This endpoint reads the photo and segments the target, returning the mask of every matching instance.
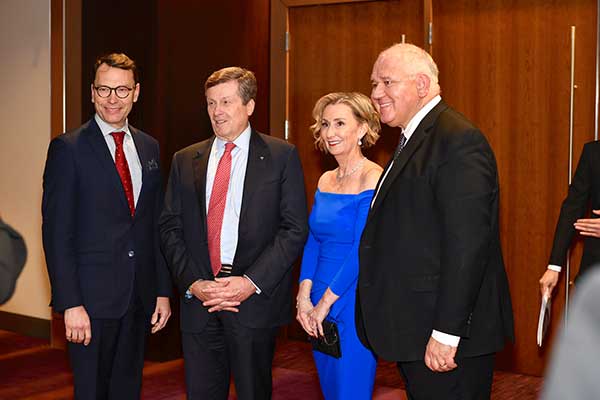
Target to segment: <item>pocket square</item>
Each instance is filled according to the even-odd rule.
[[[152,171],[157,169],[159,168],[158,163],[155,159],[152,159],[147,162],[147,167],[148,171]]]

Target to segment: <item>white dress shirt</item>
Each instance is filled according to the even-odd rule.
[[[421,122],[424,117],[441,101],[441,96],[437,95],[427,103],[417,112],[409,122],[404,130],[400,131],[402,132],[406,138],[405,148],[408,143],[412,135]],[[380,182],[376,192],[373,198],[371,204],[372,208],[381,187],[389,172],[392,168],[394,164],[393,159],[389,166],[386,170]]]
[[[94,118],[102,133],[108,147],[110,153],[114,162],[115,158],[116,146],[114,139],[111,135],[112,132],[125,132],[123,144],[123,149],[130,173],[133,188],[134,198],[134,205],[137,205],[142,185],[142,169],[141,164],[127,121],[123,127],[116,129],[104,121],[96,114]]]
[[[234,260],[238,239],[238,233],[239,223],[249,150],[249,144],[251,132],[250,124],[233,142],[235,145],[231,153],[232,160],[229,184],[228,188],[221,232],[221,263],[232,265]],[[208,162],[206,180],[206,210],[207,214],[210,202],[210,198],[218,164],[225,150],[225,145],[227,142],[217,137],[213,142]]]

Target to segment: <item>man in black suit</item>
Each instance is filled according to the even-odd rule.
[[[145,341],[148,331],[156,332],[164,327],[171,313],[169,302],[171,283],[168,269],[160,250],[158,222],[162,205],[162,193],[158,141],[128,124],[127,118],[140,93],[135,63],[124,54],[111,54],[98,58],[95,64],[95,77],[91,87],[91,98],[96,110],[95,116],[79,128],[56,137],[50,144],[44,173],[42,210],[43,218],[43,242],[52,291],[52,305],[55,311],[63,313],[77,399],[134,399],[140,397]]]
[[[400,143],[392,160],[388,163],[377,187],[359,249],[360,267],[357,294],[357,327],[361,340],[383,358],[397,361],[399,370],[405,381],[409,399],[484,399],[490,396],[495,352],[502,348],[506,337],[513,338],[512,308],[500,245],[498,223],[498,179],[494,155],[483,134],[463,116],[450,108],[441,100],[437,66],[424,50],[409,44],[397,44],[382,52],[373,66],[371,97],[384,124],[400,128]]]
[[[540,289],[542,295],[551,294],[559,279],[559,274],[566,261],[567,253],[573,238],[577,232],[585,237],[584,248],[577,279],[590,270],[592,266],[600,261],[600,218],[596,217],[600,214],[600,142],[596,141],[585,144],[574,176],[568,190],[568,194],[562,204],[555,232],[553,245],[547,269],[540,279]],[[593,213],[592,218],[584,218],[590,207]]]
[[[14,229],[0,218],[0,304],[7,302],[11,297],[15,289],[16,281],[20,274],[25,264],[27,256],[27,249],[22,236]]]
[[[248,120],[254,110],[257,86],[253,73],[237,66],[214,71],[204,84],[208,111],[215,136],[181,150],[174,155],[160,225],[163,248],[181,296],[181,326],[188,399],[227,399],[231,371],[239,399],[269,399],[271,395],[271,369],[277,328],[291,320],[292,265],[302,250],[307,234],[307,214],[302,169],[296,149],[285,141],[259,133],[251,128]]]

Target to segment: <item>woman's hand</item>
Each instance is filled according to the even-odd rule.
[[[329,313],[331,306],[322,301],[322,298],[317,305],[311,310],[308,316],[310,326],[315,332],[315,337],[320,336],[324,336],[323,328],[322,323]]]
[[[297,314],[296,319],[301,325],[304,330],[311,336],[316,337],[316,330],[312,326],[309,318],[309,314],[313,311],[314,307],[309,297],[297,298]]]
[[[309,323],[311,327],[316,331],[315,337],[324,335],[322,324],[323,320],[327,317],[333,304],[339,299],[339,296],[332,292],[330,288],[327,288],[323,295],[317,304],[309,314]]]

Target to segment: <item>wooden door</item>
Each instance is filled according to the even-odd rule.
[[[540,351],[536,345],[536,329],[540,301],[538,280],[546,268],[560,206],[566,194],[568,181],[570,60],[570,25],[576,25],[576,71],[574,165],[576,165],[584,143],[593,139],[594,111],[596,26],[596,1],[590,0],[485,0],[434,0],[433,5],[433,53],[439,67],[443,99],[477,124],[489,139],[497,158],[500,178],[501,234],[505,263],[509,277],[515,319],[516,343],[499,356],[499,366],[516,372],[541,375],[548,356],[552,340]],[[556,333],[562,322],[562,311],[564,304],[564,277],[554,298],[552,332]],[[581,251],[574,251],[572,266],[578,267]]]
[[[304,169],[306,186],[310,205],[320,175],[325,171],[336,167],[333,157],[322,154],[314,148],[312,134],[308,128],[314,121],[311,114],[315,103],[322,95],[335,91],[357,91],[370,95],[370,76],[373,63],[381,50],[402,40],[402,34],[409,41],[422,46],[423,36],[423,0],[403,0],[399,1],[381,1],[298,7],[289,8],[290,49],[289,54],[289,141],[298,147]],[[398,134],[392,130],[385,130],[378,144],[366,155],[383,165],[395,147],[398,139]]]
[[[308,201],[311,206],[318,179],[324,171],[337,167],[334,158],[315,150],[312,134],[309,127],[314,121],[311,114],[315,103],[322,95],[335,91],[357,91],[370,95],[370,76],[373,63],[381,50],[402,40],[402,34],[407,41],[423,46],[423,0],[403,0],[399,1],[375,1],[289,7],[288,12],[289,35],[288,118],[289,123],[288,140],[297,146],[303,164]],[[398,132],[390,129],[384,129],[380,141],[365,155],[382,165],[386,163],[398,140]],[[288,336],[299,338],[307,337],[296,322],[288,331]]]

